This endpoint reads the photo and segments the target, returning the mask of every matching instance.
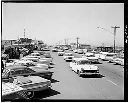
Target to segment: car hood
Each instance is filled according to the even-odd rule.
[[[79,65],[79,68],[83,68],[85,70],[98,70],[98,67],[94,65]]]
[[[15,84],[19,83],[19,85],[22,84],[20,85],[27,84],[32,84],[44,82],[48,82],[49,80],[43,78],[38,76],[30,76],[26,77],[22,76],[18,76],[14,79],[13,83]]]
[[[99,59],[96,57],[90,57],[82,56],[82,58],[93,59]]]

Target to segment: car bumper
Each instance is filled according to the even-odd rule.
[[[80,73],[80,75],[99,75],[99,73],[90,73],[92,72],[88,73],[87,72],[85,73]]]
[[[72,59],[65,59],[65,61],[72,61]]]

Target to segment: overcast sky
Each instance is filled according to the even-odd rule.
[[[30,37],[29,38],[42,40],[46,43],[50,44],[54,44],[59,42],[64,43],[64,39],[68,39],[68,42],[76,42],[76,37],[80,37],[79,42],[97,46],[97,45],[101,45],[103,44],[109,46],[113,46],[113,41],[114,37],[112,33],[113,33],[114,29],[110,27],[113,26],[117,26],[121,27],[117,29],[116,36],[116,45],[121,46],[125,45],[124,44],[124,4],[122,3],[70,3],[3,3],[2,26],[2,38],[7,40],[8,39],[17,39],[19,35],[19,37],[23,37],[24,29],[25,27],[26,31],[26,37]],[[100,27],[105,29],[100,29],[96,27]]]

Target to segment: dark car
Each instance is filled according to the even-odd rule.
[[[51,79],[53,72],[52,72],[48,70],[44,70],[40,69],[41,70],[37,69],[38,70],[34,69],[35,70],[28,68],[30,67],[15,65],[17,66],[10,66],[3,70],[2,76],[2,80],[12,78],[10,77],[21,76],[30,76],[28,75],[34,76],[38,76],[42,77],[46,79]]]

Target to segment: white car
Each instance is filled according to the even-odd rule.
[[[23,90],[23,88],[19,86],[14,84],[15,83],[8,83],[10,82],[5,83],[7,82],[2,82],[2,98],[4,96],[8,96],[9,95]]]
[[[49,66],[47,64],[43,64],[41,63],[35,62],[28,60],[20,60],[16,62],[15,61],[14,65],[18,65],[30,67],[37,67],[41,69],[45,69],[48,70]]]
[[[77,49],[74,49],[73,52],[76,53],[77,53]]]
[[[110,54],[107,52],[100,52],[100,56],[98,57],[102,60],[105,60],[107,54]]]
[[[64,54],[64,52],[60,51],[62,52],[58,52],[58,56],[63,56]]]
[[[81,57],[84,58],[85,58],[89,60],[93,63],[99,63],[99,59],[94,55],[94,53],[87,52],[86,54]]]
[[[79,54],[83,54],[84,53],[82,49],[78,49],[77,52]]]
[[[65,61],[72,61],[72,60],[74,57],[72,53],[65,53],[64,56],[63,56]]]
[[[19,95],[21,95],[26,99],[30,99],[34,97],[34,92],[37,91],[42,91],[48,89],[52,88],[51,87],[51,81],[43,78],[39,76],[26,76],[28,77],[20,76],[13,77],[14,80],[13,81],[14,84],[19,86],[25,90],[22,92],[21,91]]]
[[[113,62],[117,64],[119,64],[123,66],[124,66],[124,57],[118,57],[114,59]]]
[[[118,54],[116,53],[110,53],[106,54],[106,55],[104,60],[108,60],[109,61],[110,60]]]
[[[34,56],[26,56],[20,59],[23,60],[30,60],[34,62],[38,62],[39,60],[39,58]]]
[[[71,61],[73,62],[70,62],[70,68],[78,74],[79,76],[84,75],[95,75],[93,74],[98,75],[99,75],[99,70],[98,66],[92,65],[90,61],[87,60],[89,59],[83,58],[75,58]]]
[[[14,65],[15,62],[19,61],[19,59],[10,59],[6,61],[5,64],[6,67]]]

